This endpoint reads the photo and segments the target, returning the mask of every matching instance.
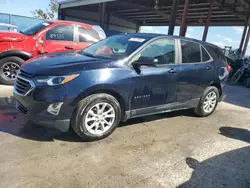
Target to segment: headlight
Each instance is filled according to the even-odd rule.
[[[39,78],[38,77],[37,82],[42,83],[46,83],[50,86],[61,85],[61,84],[65,84],[71,81],[79,76],[79,74],[71,74],[73,75],[57,76],[53,76],[45,78]]]

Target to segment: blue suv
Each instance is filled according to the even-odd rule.
[[[14,86],[14,96],[17,102],[17,109],[35,123],[65,131],[69,130],[70,126],[84,140],[90,141],[104,138],[111,134],[121,121],[137,117],[183,109],[194,109],[195,113],[203,117],[208,116],[214,112],[218,103],[223,97],[223,86],[229,74],[230,69],[220,48],[216,46],[196,40],[181,37],[152,34],[126,34],[113,36],[97,43],[82,51],[47,54],[36,58],[22,66]]]

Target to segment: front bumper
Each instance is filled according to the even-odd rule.
[[[69,101],[63,101],[63,104],[58,115],[53,115],[47,112],[48,106],[53,103],[55,102],[53,101],[49,101],[51,102],[45,101],[37,101],[33,99],[32,95],[26,96],[21,96],[15,93],[14,92],[14,97],[16,100],[16,106],[17,110],[23,114],[29,121],[34,123],[35,124],[41,125],[47,127],[59,130],[63,132],[67,132],[69,130],[70,124],[70,119],[73,112],[74,108],[69,105]],[[57,102],[59,101],[54,101]]]

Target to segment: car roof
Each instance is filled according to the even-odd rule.
[[[82,26],[86,27],[93,28],[93,25],[88,24],[80,22],[71,21],[61,20],[49,20],[49,22],[57,24],[73,24]]]
[[[208,43],[203,41],[191,38],[179,36],[171,35],[160,34],[150,33],[128,33],[125,35],[131,35],[131,37],[145,37],[151,39],[159,37],[167,37],[176,39],[180,39],[187,40],[199,43],[204,45],[208,44],[207,45],[215,46],[213,47],[219,47],[213,44]]]

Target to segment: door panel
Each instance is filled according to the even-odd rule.
[[[214,72],[215,67],[214,63],[211,58],[211,57],[203,47],[198,43],[190,41],[181,40],[180,42],[182,57],[181,71],[178,75],[177,82],[178,82],[177,93],[177,102],[183,102],[188,100],[200,98],[203,92],[206,88],[214,79],[215,75],[215,70]]]
[[[144,108],[161,105],[167,104],[175,102],[175,95],[177,82],[176,79],[176,75],[178,74],[180,66],[177,64],[175,49],[175,40],[166,38],[162,38],[154,41],[145,47],[136,57],[135,63],[141,63],[142,66],[139,66],[139,72],[133,71],[133,75],[131,77],[131,98],[130,102],[131,110]],[[149,64],[152,60],[152,66],[148,65],[143,67],[143,60],[144,61],[148,61],[149,59]]]
[[[132,95],[131,98],[131,110],[135,109],[144,108],[160,105],[167,104],[175,102],[175,95],[177,82],[176,81],[176,77],[177,73],[170,73],[169,71],[172,69],[178,69],[178,65],[167,65],[169,66],[151,67],[142,67],[141,70],[141,74],[134,73],[131,84]]]
[[[188,100],[200,98],[202,94],[205,89],[211,82],[211,81],[215,75],[214,67],[214,63],[212,62],[208,62],[208,63],[188,64],[182,64],[181,66],[181,70],[178,76],[177,100],[178,102],[182,102]],[[209,68],[209,69],[206,68],[210,67]]]

